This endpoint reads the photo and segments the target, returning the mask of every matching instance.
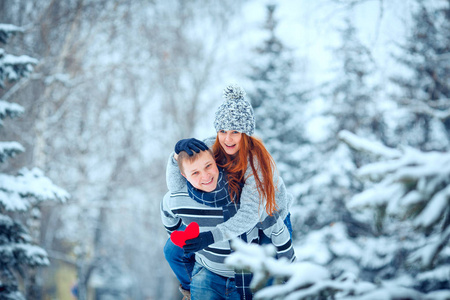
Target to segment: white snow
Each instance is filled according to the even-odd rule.
[[[428,227],[437,222],[440,218],[444,212],[446,208],[450,206],[450,185],[444,189],[436,193],[429,202],[426,207],[415,220],[415,225],[419,227],[419,226]]]
[[[395,149],[389,148],[378,142],[360,138],[354,134],[346,130],[344,130],[339,132],[339,138],[343,141],[348,144],[353,148],[359,151],[369,152],[371,154],[378,156],[389,158],[395,158],[400,156],[401,152]]]
[[[3,61],[2,61],[4,65],[20,65],[34,64],[32,65],[38,64],[39,61],[38,60],[27,55],[16,56],[14,55],[6,54],[4,57]]]
[[[423,152],[407,147],[398,150],[388,151],[388,155],[383,155],[380,161],[368,164],[360,168],[357,172],[359,176],[368,178],[376,182],[382,178],[384,179],[371,187],[356,195],[347,203],[349,208],[378,206],[387,205],[387,212],[392,215],[402,216],[406,208],[421,202],[425,202],[425,207],[415,219],[415,227],[429,227],[438,222],[445,210],[450,204],[450,188],[449,184],[450,172],[450,152]],[[379,147],[370,148],[370,143],[349,133],[343,133],[343,140],[352,146],[359,145],[372,153],[379,153]],[[413,190],[409,191],[412,184],[417,184]]]
[[[6,208],[12,210],[22,210],[30,206],[29,205],[28,201],[32,201],[33,198],[38,201],[57,200],[64,202],[70,198],[69,194],[63,189],[53,184],[49,178],[45,177],[40,169],[34,167],[31,171],[25,168],[20,171],[19,176],[13,176],[4,174],[0,174],[0,200],[5,207]]]
[[[1,25],[0,23],[0,30],[8,32],[23,32],[24,30],[23,28],[16,26],[12,24],[6,24],[2,23]]]
[[[448,290],[438,290],[429,293],[423,298],[426,300],[446,300],[450,299],[450,291]]]
[[[450,283],[450,265],[446,265],[438,266],[434,269],[430,271],[421,273],[416,277],[420,280],[424,280],[428,279],[432,280],[436,278],[437,278],[441,279]]]
[[[9,114],[13,115],[13,116],[21,114],[24,112],[24,108],[20,105],[16,103],[11,103],[6,101],[0,100],[0,118],[3,118]]]
[[[12,142],[0,142],[0,158],[2,158],[4,155],[12,156],[18,153],[24,152],[25,150],[25,148],[19,143],[14,141]],[[2,159],[0,159],[0,160],[1,161]]]

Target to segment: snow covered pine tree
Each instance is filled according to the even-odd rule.
[[[0,172],[0,299],[20,300],[25,298],[20,290],[17,278],[19,273],[25,283],[24,287],[29,290],[30,284],[27,284],[28,275],[27,270],[42,266],[48,265],[49,261],[45,250],[33,244],[33,240],[27,229],[19,219],[19,217],[26,221],[26,216],[39,215],[39,211],[35,208],[38,203],[49,200],[64,201],[70,197],[67,192],[53,184],[48,178],[44,176],[42,171],[36,168],[31,170],[23,168],[16,177]],[[5,90],[5,82],[14,83],[23,77],[27,77],[33,69],[33,65],[37,64],[37,60],[26,55],[18,56],[6,54],[4,49],[0,47],[0,88]],[[14,93],[14,89],[10,89],[0,97],[0,125],[3,125],[3,120],[7,117],[11,118],[21,115],[24,111],[23,106],[5,101]],[[7,158],[12,157],[26,150],[17,142],[0,141],[0,163],[5,162]],[[8,24],[0,24],[0,43],[5,44],[10,36],[24,31],[19,27]],[[36,291],[26,293],[28,299],[39,299],[32,296]]]
[[[382,238],[390,244],[392,254],[396,254],[395,260],[395,273],[389,274],[390,278],[378,277],[379,282],[396,281],[398,285],[411,287],[425,294],[426,298],[417,299],[450,299],[450,245],[450,153],[437,151],[423,152],[414,148],[405,146],[399,149],[387,147],[380,143],[359,137],[347,131],[341,131],[340,136],[341,140],[348,144],[353,148],[359,151],[369,153],[373,156],[378,158],[378,161],[363,166],[357,171],[357,175],[374,183],[361,193],[354,196],[347,204],[351,209],[369,209],[376,210],[378,215],[384,216],[380,220],[382,231],[379,238],[382,244]],[[375,254],[371,260],[378,259]],[[380,258],[386,260],[386,256]]]

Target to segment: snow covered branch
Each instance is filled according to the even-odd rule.
[[[4,174],[0,174],[0,205],[10,211],[23,211],[29,208],[32,203],[30,199],[34,199],[38,202],[53,200],[53,201],[58,200],[64,202],[71,197],[69,195],[66,191],[52,183],[50,179],[45,176],[40,169],[36,168],[29,170],[25,168],[20,171],[19,176],[12,176]]]
[[[414,223],[417,227],[430,228],[439,222],[450,202],[450,153],[432,152],[422,152],[409,148],[405,148],[401,157],[377,162],[363,166],[358,170],[357,175],[368,178],[377,183],[372,187],[354,196],[348,204],[350,208],[377,206],[381,207],[385,206],[388,214],[404,218],[408,212],[414,215]]]
[[[430,268],[441,250],[449,243],[450,237],[450,228],[447,228],[440,236],[436,236],[431,239],[422,247],[414,251],[409,258],[410,262],[419,262],[423,267]],[[449,270],[447,265],[447,271]],[[450,274],[447,273],[448,277]],[[446,266],[441,266],[444,267]],[[445,281],[445,276],[444,279]]]
[[[370,141],[366,139],[361,138],[346,130],[344,130],[339,132],[338,136],[340,140],[344,142],[352,148],[358,151],[366,152],[371,154],[375,156],[389,158],[395,158],[400,156],[401,152],[395,149],[387,147],[380,143],[375,141]]]
[[[6,44],[8,39],[13,35],[20,32],[24,32],[24,29],[20,27],[10,24],[0,24],[0,42]]]
[[[22,77],[28,77],[33,70],[33,65],[37,65],[38,60],[26,55],[16,56],[8,54],[5,54],[3,49],[0,49],[0,87],[4,87],[4,81],[6,78],[9,82],[18,81]]]
[[[226,259],[226,263],[232,267],[242,270],[250,270],[253,274],[253,278],[250,286],[255,292],[255,299],[284,299],[289,300],[325,298],[340,294],[341,296],[361,294],[374,290],[376,286],[367,282],[359,282],[355,277],[350,274],[346,274],[336,279],[332,279],[329,271],[324,267],[308,262],[300,262],[290,263],[285,260],[277,260],[274,258],[275,250],[272,245],[261,246],[254,244],[247,244],[239,240],[233,240],[232,247],[237,251]],[[269,278],[274,278],[274,285],[266,286]]]
[[[20,260],[24,261],[31,266],[45,266],[49,264],[49,261],[45,250],[37,246],[30,244],[31,238],[27,231],[20,223],[16,222],[8,216],[0,214],[0,231],[3,234],[8,234],[11,243],[4,243],[0,244],[0,256],[3,261],[9,261],[11,265],[16,264]]]
[[[408,100],[403,100],[403,104],[407,106],[409,111],[416,114],[424,114],[442,121],[444,121],[450,118],[450,108],[444,109],[440,109],[432,107],[429,104],[422,101],[416,101],[412,102]],[[439,106],[444,106],[442,105],[448,106],[450,99],[442,99],[441,101],[437,101],[436,105]]]
[[[13,157],[17,154],[21,153],[25,151],[25,149],[20,143],[16,142],[0,142],[0,162],[4,162],[5,161],[7,157]]]
[[[24,112],[24,108],[18,104],[14,103],[10,103],[5,101],[0,100],[0,126],[1,124],[1,120],[8,116],[12,118],[17,116],[23,113]]]

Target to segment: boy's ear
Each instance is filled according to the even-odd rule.
[[[186,178],[187,179],[186,175],[181,172],[180,172],[182,176]]]

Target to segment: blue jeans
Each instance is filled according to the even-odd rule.
[[[191,278],[194,265],[195,261],[195,253],[185,254],[182,248],[175,245],[169,238],[164,248],[164,255],[172,270],[175,274],[177,278],[180,282],[183,289],[190,290]]]
[[[218,275],[210,271],[198,263],[196,262],[192,273],[191,290],[191,299],[194,300],[239,300],[241,299],[235,285],[235,278],[229,278]]]
[[[291,240],[292,238],[292,234],[293,230],[290,217],[291,217],[291,215],[289,212],[284,220],[284,222],[290,234]]]

